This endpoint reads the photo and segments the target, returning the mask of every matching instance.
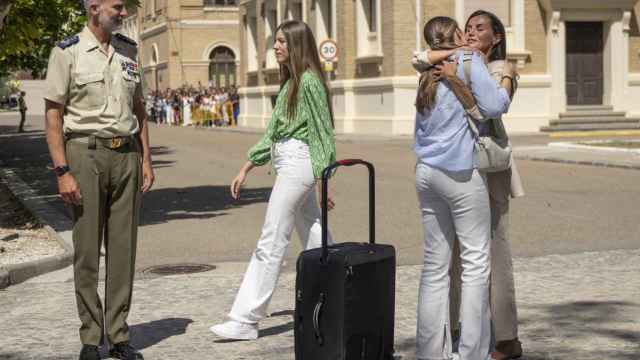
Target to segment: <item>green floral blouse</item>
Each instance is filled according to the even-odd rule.
[[[295,119],[288,119],[287,110],[289,81],[286,82],[278,95],[273,113],[265,134],[260,141],[249,150],[247,159],[257,166],[262,166],[271,160],[271,149],[273,144],[281,139],[292,138],[305,142],[309,147],[314,177],[321,178],[323,169],[335,161],[336,157],[336,152],[334,134],[332,126],[326,92],[320,79],[311,71],[307,70],[302,76],[298,96]]]

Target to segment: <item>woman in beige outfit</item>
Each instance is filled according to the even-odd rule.
[[[486,174],[490,198],[492,239],[491,246],[491,274],[490,297],[496,344],[492,358],[498,360],[519,358],[522,354],[522,348],[518,338],[518,324],[511,250],[510,243],[508,238],[509,208],[510,197],[519,197],[524,195],[522,184],[513,158],[511,168],[504,171]],[[465,31],[470,46],[485,53],[489,61],[488,68],[498,83],[502,82],[510,71],[504,68],[509,66],[506,62],[506,44],[504,26],[496,16],[490,13],[482,11],[477,11],[470,16],[465,27]],[[455,303],[459,303],[459,290],[460,276],[455,272],[460,273],[460,267],[457,263],[452,278],[454,283],[451,302],[452,324],[457,324],[458,312]],[[496,131],[506,136],[501,119],[495,119]],[[512,86],[512,97],[517,87]]]
[[[495,350],[491,355],[494,360],[515,359],[522,357],[522,348],[518,336],[518,325],[511,251],[508,235],[508,218],[510,198],[525,196],[519,173],[513,158],[511,168],[501,172],[487,173],[487,180],[490,198],[492,239],[491,244],[491,276],[490,297],[493,327],[495,334]],[[512,67],[506,60],[506,43],[504,26],[494,14],[481,10],[472,14],[467,21],[465,30],[469,47],[482,52],[487,57],[489,70],[496,82],[510,91],[512,98],[516,88],[515,73]],[[456,242],[453,250],[451,276],[452,281],[451,288],[450,312],[451,326],[454,331],[459,324],[460,290],[460,280],[461,268],[459,260],[459,250]],[[437,62],[450,56],[446,51],[432,51],[427,53],[417,54],[413,62],[416,69],[421,70],[421,65]],[[507,137],[501,119],[494,119],[494,135]],[[459,98],[467,89],[457,89],[456,94]]]

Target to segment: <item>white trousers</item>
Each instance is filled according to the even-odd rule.
[[[417,357],[422,360],[447,360],[453,358],[450,334],[449,305],[449,270],[453,245],[457,235],[461,250],[462,276],[462,290],[460,312],[461,334],[459,346],[459,360],[483,360],[489,358],[490,340],[489,280],[490,274],[490,210],[486,179],[476,170],[472,170],[452,173],[437,169],[421,163],[416,166],[416,186],[424,230],[424,263],[420,283],[418,307],[417,342]]]
[[[277,175],[268,204],[262,232],[229,315],[231,319],[240,322],[254,324],[266,316],[267,308],[275,289],[280,272],[282,262],[295,225],[304,249],[321,247],[321,213],[315,196],[315,183],[308,146],[304,142],[294,139],[285,139],[275,144],[273,158],[273,162]],[[329,244],[333,243],[329,235]]]

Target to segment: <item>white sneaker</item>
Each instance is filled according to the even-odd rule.
[[[227,322],[210,327],[210,331],[219,336],[230,339],[241,340],[254,340],[258,338],[258,324],[249,324],[231,320],[227,321]]]

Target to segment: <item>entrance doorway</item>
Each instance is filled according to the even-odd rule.
[[[601,22],[566,22],[566,83],[567,105],[603,105],[603,99],[603,23]]]
[[[236,85],[236,70],[235,55],[231,49],[223,46],[219,46],[212,51],[210,55],[209,78],[210,81],[214,87],[227,87],[232,85]]]

